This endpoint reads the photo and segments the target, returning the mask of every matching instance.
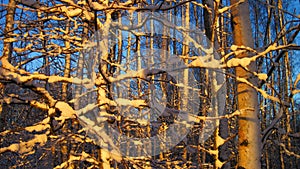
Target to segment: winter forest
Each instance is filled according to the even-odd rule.
[[[109,0],[1,0],[0,17],[0,168],[28,168],[57,169],[61,168],[138,169],[150,168],[157,169],[231,169],[296,169],[300,167],[300,1],[295,0]]]

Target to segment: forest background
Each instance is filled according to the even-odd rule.
[[[237,168],[241,169],[266,168],[300,168],[300,82],[299,37],[300,25],[300,2],[295,0],[170,0],[166,1],[146,0],[49,0],[2,0],[0,10],[0,52],[0,168]],[[174,135],[165,135],[171,128],[184,133],[178,141]],[[123,137],[106,132],[110,126],[132,142],[122,142]],[[156,136],[160,140],[145,144],[138,139]],[[177,62],[184,66],[177,69]]]

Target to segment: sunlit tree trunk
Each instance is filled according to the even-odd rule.
[[[10,38],[11,31],[12,31],[14,23],[14,18],[16,3],[14,0],[10,0],[8,6],[7,5],[6,23],[4,32],[5,40],[4,38],[3,49],[3,53],[2,57],[1,55],[0,66],[6,68],[11,67],[11,65],[9,62],[10,59],[12,54],[12,43],[6,40],[6,38]],[[0,123],[2,123],[2,119],[3,115],[2,113],[3,107],[3,102],[4,102],[2,98],[0,98]],[[0,95],[3,96],[4,96],[5,86],[4,84],[0,82]]]
[[[127,48],[126,57],[126,66],[130,66],[131,55],[132,45],[133,47],[132,42],[132,34],[128,34],[127,40],[128,42],[126,47],[124,48]],[[130,156],[130,144],[128,141],[126,144],[126,156]],[[126,130],[126,136],[129,137],[130,137],[130,130]],[[129,89],[131,88],[130,83],[129,81],[127,84],[126,82],[126,87]],[[130,96],[131,95],[131,91],[132,90],[128,90],[126,94],[126,95]],[[130,14],[130,17],[133,17],[133,14]],[[120,91],[123,92],[125,91]]]
[[[12,66],[9,61],[11,59],[12,51],[12,43],[10,40],[12,32],[11,32],[13,28],[14,22],[14,16],[15,12],[16,4],[15,0],[10,0],[7,7],[6,22],[4,33],[5,37],[3,45],[3,54],[1,58],[1,66],[5,67],[3,68],[7,68],[11,69],[12,67]]]
[[[162,31],[163,31],[161,39],[161,49],[160,62],[163,70],[164,69],[166,68],[166,63],[168,60],[167,56],[168,50],[168,39],[167,35],[168,29],[166,26],[164,26]],[[168,96],[172,95],[171,94],[169,90],[168,92],[166,80],[167,76],[166,74],[162,74],[161,77],[161,81],[160,86],[163,93],[161,100],[166,99],[166,105],[171,104],[169,103],[168,102]],[[168,159],[166,158],[167,152],[160,151],[159,158],[161,161],[165,161]],[[166,141],[166,138],[163,132],[164,132],[163,124],[161,124],[161,125],[158,132],[161,133],[162,133],[162,137],[163,141]],[[163,150],[165,149],[165,145],[164,144],[160,144],[160,149]],[[167,12],[162,13],[165,17],[167,16]],[[165,118],[164,120],[166,120]]]
[[[181,99],[182,103],[180,109],[187,112],[188,104],[189,91],[187,87],[187,86],[189,82],[189,74],[188,69],[184,69],[183,74],[183,82],[185,85],[185,87],[183,89],[183,99]],[[188,30],[190,27],[190,5],[191,4],[187,3],[184,8],[184,13],[182,14],[183,18],[183,24]],[[184,38],[183,43],[182,55],[184,56],[188,56],[189,54],[189,43]],[[182,159],[187,160],[188,160],[188,156],[186,147],[184,147],[183,150]],[[184,59],[184,63],[188,64],[188,59]],[[189,34],[189,32],[185,32],[187,33],[188,36]]]
[[[64,77],[70,77],[71,63],[71,54],[66,54],[65,58],[65,62]],[[68,84],[67,83],[63,83],[62,86],[62,100],[67,101],[68,88]],[[70,42],[67,39],[65,42],[65,46],[67,50],[71,50]],[[66,27],[66,32],[68,35],[69,31],[69,24],[67,24]]]
[[[227,27],[226,22],[226,17],[223,15],[217,16],[219,17],[215,19],[218,23],[218,27],[217,38],[214,38],[218,40],[217,48],[214,50],[218,50],[218,53],[221,57],[225,55],[227,43],[227,36],[226,31]],[[232,150],[232,149],[229,148],[233,145],[230,145],[229,139],[225,142],[218,148],[220,152],[219,153],[219,161],[223,163],[222,165],[222,169],[229,169],[231,165],[230,158],[230,154]],[[230,128],[231,128],[230,124],[230,120],[226,118],[222,119],[220,119],[219,124],[219,131],[218,136],[222,138],[222,139],[226,139],[231,136],[230,135]],[[222,0],[216,4],[219,6],[215,6],[216,11],[222,4]],[[225,113],[234,112],[232,111],[227,111],[226,105],[224,110],[219,110],[219,112],[225,111]],[[222,77],[222,83],[227,83],[225,75],[223,76]],[[229,88],[227,95],[228,95],[226,100],[229,101],[230,95],[230,90]],[[222,103],[220,103],[219,107],[221,108],[222,107]],[[229,71],[224,70],[224,73]]]
[[[108,65],[107,61],[109,57],[108,48],[107,51],[105,46],[109,44],[109,36],[110,25],[112,21],[111,14],[112,13],[107,13],[106,16],[105,24],[105,29],[102,30],[101,35],[97,32],[96,33],[96,35],[97,47],[105,49],[100,51],[96,50],[96,56],[95,60],[99,60],[95,63],[99,62],[98,66],[99,74],[97,75],[97,79],[98,83],[96,83],[97,91],[97,102],[99,106],[99,113],[97,116],[97,123],[101,124],[101,122],[105,124],[101,126],[101,130],[104,130],[106,124],[104,122],[108,120],[106,115],[109,108],[107,104],[105,104],[105,99],[108,99],[108,82],[106,78],[108,77]],[[103,169],[107,169],[111,168],[110,162],[111,160],[111,156],[108,150],[103,149],[99,149],[99,157],[102,162],[100,168]],[[102,147],[109,147],[108,143],[103,142]],[[96,64],[93,63],[92,70],[94,70]],[[102,41],[98,41],[100,36],[102,37]],[[102,134],[105,135],[106,133],[101,131],[100,135]],[[95,74],[92,74],[92,78],[95,78]],[[96,18],[97,14],[95,11],[95,16]],[[97,23],[95,20],[95,24],[97,25]],[[97,31],[98,26],[96,30]]]
[[[290,78],[289,65],[289,54],[287,51],[284,55],[283,59],[282,70],[280,71],[282,78],[279,83],[281,84],[279,84],[282,89],[280,92],[282,100],[287,103],[290,103],[289,92],[289,88],[290,88],[289,84],[292,84],[290,80],[292,80],[292,78]],[[291,117],[290,110],[286,107],[284,111],[285,113],[285,120],[283,120],[282,127],[287,133],[291,133],[292,129],[291,128]],[[285,23],[284,18],[284,12],[282,12],[283,8],[283,4],[282,0],[278,0],[278,10],[279,16],[278,14],[279,20],[279,30],[282,31],[282,30],[286,31]],[[289,160],[289,161],[284,160],[285,152],[281,151],[282,166],[286,168],[293,168],[293,160]],[[288,136],[286,142],[288,149],[292,149],[291,138],[289,137]],[[287,45],[288,43],[286,36],[283,36],[281,41],[280,44]]]
[[[155,59],[153,55],[154,41],[152,37],[154,36],[154,24],[153,20],[150,20],[150,30],[149,45],[150,51],[151,63],[154,63],[154,59]],[[151,130],[152,132],[151,122],[149,121],[147,125],[148,138],[149,137],[151,137]],[[156,150],[155,146],[152,146],[156,144],[154,144],[150,142],[150,145],[148,146],[152,147],[148,149],[152,150],[153,155],[154,154],[156,154],[156,153],[155,149]],[[148,111],[147,115],[148,119],[151,119],[151,111]],[[150,94],[149,96],[149,100],[153,99],[154,98]],[[156,159],[156,156],[152,156],[152,159]],[[151,78],[152,80],[154,79],[154,75],[153,74]],[[150,88],[149,89],[149,93],[150,93],[152,92]],[[153,85],[151,81],[149,84],[149,85]],[[151,0],[151,3],[155,2],[153,1],[155,0]],[[155,141],[154,139],[154,143],[156,143]]]
[[[0,99],[0,123],[3,124],[4,120],[2,116],[3,105],[3,101],[4,89],[5,86],[0,82],[0,94],[2,97]],[[3,126],[1,125],[0,125],[1,127]]]
[[[204,19],[205,33],[207,37],[210,41],[210,46],[212,47],[216,55],[217,53],[216,49],[220,50],[222,45],[221,41],[222,37],[218,36],[223,34],[221,28],[225,25],[221,23],[222,19],[217,11],[220,5],[220,1],[204,0],[204,4],[214,10],[210,12],[206,9],[204,9]],[[230,164],[229,162],[224,165],[223,161],[227,161],[229,159],[228,154],[229,154],[228,149],[228,145],[224,144],[223,140],[229,137],[228,132],[228,123],[227,119],[221,119],[215,121],[215,126],[219,126],[217,127],[214,133],[214,143],[213,148],[215,153],[213,154],[215,159],[214,162],[214,168],[229,168]],[[212,94],[210,97],[217,97],[218,94],[217,87],[221,81],[226,79],[221,80],[221,76],[217,73],[213,71],[214,72],[209,72],[209,78],[212,78],[208,82],[210,83]],[[212,105],[213,112],[213,116],[217,117],[221,115],[219,110],[220,106],[216,98]],[[217,78],[220,82],[216,80]],[[215,94],[217,96],[212,96]]]
[[[249,86],[244,83],[239,82],[237,85],[238,99],[238,108],[242,114],[239,117],[238,146],[239,157],[238,158],[238,168],[253,169],[257,169],[261,168],[261,149],[260,130],[258,116],[259,107],[258,106],[258,96],[256,90]],[[249,8],[248,1],[245,2],[237,6],[232,9],[232,16],[233,18],[232,23],[233,27],[234,41],[235,45],[242,45],[254,48],[253,47],[253,40],[249,12]],[[236,76],[240,78],[244,78],[251,82],[252,84],[257,85],[257,79],[250,73],[241,67],[236,67]],[[249,71],[256,71],[256,64],[253,63],[248,66]],[[239,58],[249,57],[249,53],[244,53],[237,56]],[[240,1],[238,0],[231,0],[231,5]]]
[[[63,161],[69,160],[68,159],[72,150],[72,146],[74,146],[75,145],[71,145],[71,143],[69,139],[65,139],[62,143],[61,151],[62,153],[62,157]],[[64,77],[66,77],[66,78],[70,77],[71,62],[71,54],[66,54],[65,56],[65,60]],[[68,83],[63,83],[62,86],[62,94],[61,96],[63,101],[67,101],[68,89]],[[67,133],[72,124],[72,121],[66,121],[66,122],[61,130],[65,133]],[[65,30],[67,36],[70,32],[70,28],[69,27],[70,25],[67,20]],[[67,40],[66,39],[65,44],[66,50],[71,50],[71,46],[69,41]],[[68,167],[72,168],[75,168],[74,164],[73,163]]]

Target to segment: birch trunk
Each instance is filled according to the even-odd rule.
[[[98,48],[103,49],[105,49],[100,51],[96,51],[96,61],[97,59],[99,63],[98,65],[99,73],[96,78],[100,81],[97,85],[96,83],[97,91],[97,102],[99,106],[99,113],[97,118],[97,122],[100,124],[106,121],[107,121],[107,117],[105,115],[107,114],[108,106],[109,105],[105,104],[105,99],[108,99],[108,83],[106,79],[108,76],[108,63],[104,62],[108,60],[109,55],[108,51],[107,46],[109,43],[108,38],[109,38],[108,34],[109,36],[110,25],[112,20],[111,17],[111,13],[107,13],[106,15],[106,19],[104,24],[104,28],[101,33],[103,34],[99,35],[99,32],[96,32],[96,36],[97,44]],[[111,155],[108,151],[108,150],[103,149],[99,149],[99,156],[102,163],[100,167],[102,169],[107,169],[111,168],[110,162],[111,160]],[[102,143],[102,147],[107,147],[109,146],[107,142]],[[95,62],[92,67],[92,72],[94,69],[97,62]],[[106,123],[102,127],[101,125],[101,130],[104,131]],[[98,41],[100,36],[102,37],[101,41],[100,42]],[[94,78],[95,74],[94,75],[93,73],[92,78]],[[104,132],[100,134],[107,134]],[[95,17],[97,16],[95,12]],[[94,23],[97,25],[97,22]],[[96,30],[97,31],[98,27]]]
[[[16,3],[14,0],[10,0],[7,7],[6,22],[5,28],[4,32],[5,38],[10,38],[10,37],[12,33],[11,31],[12,31],[14,23],[14,16],[16,7]],[[13,67],[10,63],[9,61],[10,61],[12,53],[12,42],[6,41],[4,39],[3,48],[3,54],[1,58],[1,66],[8,69],[13,69]]]
[[[238,144],[238,150],[239,154],[238,161],[238,168],[243,169],[257,169],[261,168],[261,152],[260,147],[261,147],[259,122],[258,117],[258,96],[256,90],[249,86],[244,83],[237,83],[238,101],[238,108],[241,112],[239,119]],[[253,48],[253,39],[252,35],[250,19],[249,14],[249,5],[247,0],[245,2],[233,8],[232,9],[234,41],[234,45],[242,45],[247,46]],[[252,84],[257,85],[257,79],[250,73],[241,67],[236,67],[236,77],[244,78],[251,82]],[[249,71],[256,71],[256,64],[253,63],[248,66]],[[237,56],[239,58],[248,57],[250,53],[244,53]],[[231,5],[240,1],[238,0],[231,0]]]
[[[187,87],[189,80],[189,74],[188,69],[184,69],[183,74],[183,82],[185,85],[183,89],[183,98],[181,101],[183,102],[179,105],[182,105],[181,110],[186,111],[188,110],[188,101],[187,99],[189,95],[189,91]],[[187,30],[188,29],[190,28],[190,5],[188,2],[185,6],[185,10],[183,14],[183,16],[186,15],[183,18],[183,24]],[[183,40],[183,44],[182,55],[184,56],[188,56],[189,54],[189,44],[187,40],[185,39]],[[188,160],[187,151],[186,147],[184,147],[183,150],[182,159],[184,160]],[[184,63],[188,64],[188,60],[186,59],[184,59]],[[189,35],[188,31],[187,34]],[[188,137],[187,135],[186,137]]]
[[[6,21],[5,29],[4,32],[5,38],[9,38],[11,33],[10,31],[13,29],[14,22],[14,18],[16,2],[14,0],[10,0],[7,8]],[[5,68],[11,66],[11,64],[9,62],[10,57],[11,59],[12,47],[12,43],[10,42],[5,42],[4,40],[3,47],[3,55],[1,56],[0,65],[1,66]],[[4,102],[2,98],[0,100],[0,119],[2,122],[2,114],[3,104]],[[0,82],[0,94],[3,96],[5,89],[5,85]]]

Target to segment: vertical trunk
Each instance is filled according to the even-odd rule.
[[[210,41],[210,45],[213,49],[215,52],[215,48],[222,49],[222,45],[221,40],[224,40],[221,36],[223,31],[221,30],[223,25],[221,16],[216,12],[220,5],[220,1],[204,0],[204,4],[209,7],[213,9],[213,12],[210,12],[206,9],[204,9],[204,17],[205,33],[207,37]],[[222,119],[215,121],[214,125],[218,127],[214,133],[214,143],[213,148],[216,152],[214,154],[214,168],[230,168],[230,163],[226,163],[223,161],[228,161],[229,157],[228,143],[224,143],[221,141],[217,141],[220,140],[225,139],[229,137],[228,130],[228,119]],[[217,117],[220,116],[219,111],[220,106],[217,98],[213,98],[218,96],[217,86],[221,84],[225,79],[221,80],[220,74],[216,73],[215,71],[209,72],[209,70],[205,70],[209,73],[207,82],[211,84],[206,86],[211,86],[211,99],[216,100],[212,102],[213,116]]]
[[[16,8],[16,3],[14,0],[10,0],[7,7],[6,22],[4,32],[3,52],[3,53],[0,59],[0,66],[6,69],[14,69],[14,68],[11,64],[12,53],[13,43],[5,40],[8,38],[12,38],[11,34],[14,33],[10,31],[12,31],[14,26],[14,16]],[[2,120],[1,118],[3,117],[2,112],[4,100],[1,97],[0,102],[0,120]],[[2,94],[4,94],[6,86],[0,82],[0,91],[1,96],[5,96]]]
[[[69,139],[67,137],[62,143],[61,151],[62,153],[62,160],[63,162],[68,160],[69,156],[71,153],[71,146],[72,146]],[[71,60],[71,54],[66,54],[65,59],[64,77],[68,77],[70,76]],[[62,94],[61,96],[63,101],[67,101],[68,83],[63,83],[62,86]],[[66,121],[62,129],[63,133],[68,133],[69,128],[71,127],[72,123],[71,121]],[[70,43],[66,38],[65,43],[66,50],[70,50]],[[69,33],[69,25],[70,25],[67,20],[66,27],[65,31],[67,36]],[[75,167],[73,163],[68,167],[73,168]],[[49,66],[48,64],[47,67]]]
[[[219,25],[218,35],[217,37],[218,41],[217,48],[220,52],[221,55],[225,55],[225,54],[227,43],[226,27],[227,27],[225,23],[226,23],[226,18],[223,16],[225,15],[221,15],[217,18]],[[223,163],[222,168],[223,169],[228,169],[231,167],[230,156],[232,149],[230,149],[232,142],[231,144],[229,140],[222,145],[220,145],[219,150],[219,160]],[[230,120],[226,118],[224,119],[220,119],[219,124],[219,131],[218,135],[223,139],[228,139],[226,138],[230,137]],[[226,78],[224,75],[222,78],[222,83],[228,83],[226,82]],[[220,1],[216,7],[217,9],[222,3],[222,1]],[[227,109],[226,106],[225,104],[225,109]],[[229,111],[227,112],[231,112],[233,111]],[[227,98],[226,103],[228,100]],[[219,106],[222,106],[222,102],[221,105]],[[226,69],[224,72],[225,73]]]
[[[210,41],[212,38],[212,32],[213,32],[212,30],[213,26],[212,28],[213,18],[213,14],[210,12],[205,8],[203,10],[204,25],[205,29],[205,34]],[[214,4],[213,0],[203,0],[203,4],[212,9],[214,9]]]
[[[161,51],[160,60],[162,68],[165,69],[166,67],[166,62],[168,61],[167,56],[168,46],[167,31],[168,33],[168,29],[165,25],[163,28],[163,31],[161,39]],[[165,99],[168,101],[167,97],[168,97],[169,93],[169,92],[167,89],[167,83],[165,82],[167,77],[167,75],[166,74],[162,74],[161,77],[161,84],[160,82],[161,89],[166,98]],[[161,151],[159,155],[160,160],[163,161],[167,161],[166,154],[169,154],[166,152]],[[163,144],[159,145],[161,146],[160,149],[163,150],[165,149],[165,145]],[[163,12],[163,14],[166,18],[167,15],[167,12]],[[166,141],[166,138],[164,134],[162,140]],[[163,129],[163,124],[161,124],[160,129]],[[164,99],[164,96],[162,96],[162,100]],[[157,132],[163,132],[163,130],[159,131]],[[167,101],[167,105],[169,105],[169,104]]]
[[[288,94],[289,96],[288,90],[289,92],[289,84],[291,84],[289,81],[290,76],[289,75],[289,59],[288,52],[285,52],[283,60],[284,64],[282,66],[281,77],[282,75],[282,81],[279,82],[279,85],[282,86],[282,91],[279,92],[282,94],[281,99],[282,97],[284,101],[289,103],[290,102],[289,98]],[[282,0],[278,0],[278,4],[279,22],[279,26],[281,31],[286,31],[284,18],[284,12],[283,12],[279,9],[283,9],[283,4]],[[291,133],[292,131],[290,124],[291,124],[291,120],[290,122],[291,117],[289,108],[285,108],[285,120],[282,125],[283,125],[282,128],[284,128],[287,133]],[[293,164],[292,160],[289,160],[289,162],[283,160],[283,162],[286,168],[293,168]],[[290,137],[288,137],[286,142],[288,149],[291,149],[292,146]],[[288,43],[286,36],[283,36],[280,44],[287,45]],[[283,158],[286,156],[282,153]]]
[[[16,2],[14,0],[10,0],[7,8],[6,21],[5,29],[4,32],[5,38],[9,38],[10,36],[10,31],[12,30],[14,23],[14,18]],[[11,66],[11,65],[9,62],[10,57],[11,59],[12,49],[12,43],[10,42],[5,42],[5,40],[4,39],[3,48],[3,54],[1,57],[0,66],[3,67],[7,68]],[[5,89],[5,85],[1,83],[0,84],[0,94],[3,96]],[[0,99],[0,120],[2,120],[2,113],[3,99]]]
[[[141,41],[142,41],[140,36],[135,37],[137,38],[136,47],[137,56],[137,60],[135,61],[137,61],[136,66],[137,64],[137,69],[138,71],[142,69],[141,46]],[[142,90],[142,81],[140,79],[136,79],[138,92],[138,99],[141,99],[142,95],[143,95]],[[142,22],[141,13],[138,13],[137,16],[138,23],[141,23]],[[137,147],[137,152],[136,152],[139,157],[140,155],[142,150],[140,146]],[[142,109],[139,108],[138,111],[139,109],[139,115],[137,116],[142,117]],[[139,2],[138,7],[141,7],[141,5]],[[139,129],[138,129],[136,130],[141,130]],[[140,132],[138,131],[137,131],[135,132]]]
[[[4,33],[5,37],[3,45],[3,54],[1,58],[1,66],[8,69],[13,69],[13,67],[10,63],[9,60],[11,59],[12,51],[12,42],[6,42],[5,38],[10,38],[12,33],[11,31],[12,31],[14,23],[14,16],[16,7],[16,3],[15,0],[10,0],[7,7],[6,22]]]
[[[259,122],[258,117],[258,96],[256,90],[249,86],[244,83],[237,83],[238,101],[238,108],[241,112],[239,119],[238,144],[239,142],[238,149],[239,154],[238,163],[238,168],[253,169],[253,168],[257,169],[261,168],[261,164],[260,160],[261,156],[261,152],[260,147],[261,147]],[[250,47],[253,47],[253,41],[249,12],[249,5],[247,0],[243,3],[233,8],[232,9],[234,41],[235,45],[242,45]],[[252,84],[257,85],[257,79],[250,73],[245,70],[241,67],[236,67],[236,77],[244,78],[251,82]],[[257,64],[253,63],[248,66],[249,71],[256,71],[256,65]],[[250,53],[244,53],[237,56],[239,58],[248,57]],[[231,0],[231,5],[240,1],[238,0]]]
[[[64,77],[68,77],[67,78],[70,76],[71,62],[71,54],[66,54],[65,58],[65,62]],[[69,83],[63,83],[62,86],[62,100],[67,101],[68,84]],[[70,42],[67,39],[65,42],[65,46],[67,50],[71,50]],[[67,24],[66,29],[66,33],[69,33],[69,24]]]
[[[153,20],[150,20],[150,36],[149,41],[150,39],[149,45],[150,49],[151,63],[154,63],[154,59],[155,59],[153,56],[154,40],[153,35],[154,37],[154,24]],[[155,146],[152,146],[156,144],[155,139],[153,144],[151,141],[150,144],[151,148],[148,149],[152,150],[152,153],[155,154],[155,155],[151,158],[155,160],[156,158],[156,153],[155,149],[156,150]],[[147,126],[148,136],[149,137],[151,137],[152,128],[151,126],[151,122],[149,121]],[[151,111],[148,111],[147,115],[148,119],[151,119]],[[152,94],[149,94],[149,99],[149,100],[153,99],[152,96]],[[154,78],[154,74],[151,78],[152,81]],[[150,93],[152,92],[149,86],[149,92]],[[152,5],[154,2],[154,0],[151,0]],[[153,82],[150,82],[149,85],[150,87],[151,83]]]
[[[132,38],[131,36],[133,35],[129,34],[128,33],[128,37],[127,39],[128,43],[126,49],[127,47],[126,61],[128,65],[129,63],[130,59],[131,61],[130,55],[131,57],[132,43]],[[126,156],[129,156],[130,154],[130,144],[128,141],[126,149]],[[130,132],[128,129],[126,132],[127,137],[130,137]],[[131,90],[128,90],[126,94],[129,96],[131,95]],[[130,89],[131,85],[130,87],[130,82],[129,82],[126,84],[128,89]],[[131,16],[132,18],[132,13]]]
[[[109,56],[108,49],[106,49],[106,45],[109,44],[108,37],[109,39],[108,33],[109,35],[109,29],[111,22],[111,13],[107,13],[106,15],[105,28],[102,32],[102,36],[103,40],[100,42],[97,41],[99,47],[100,44],[100,48],[105,49],[99,53],[101,51],[96,51],[96,56],[99,61],[99,72],[100,72],[97,78],[99,79],[99,84],[96,84],[98,97],[97,101],[99,106],[99,110],[100,110],[99,115],[100,119],[99,117],[96,122],[101,123],[108,120],[106,116],[108,108],[107,104],[104,104],[105,101],[102,99],[108,97],[107,95],[108,87],[108,83],[106,80],[106,78],[108,74],[108,64],[104,61],[107,61]],[[110,154],[108,150],[100,149],[99,152],[99,156],[102,160],[102,164],[101,168],[106,169],[107,169],[111,168],[110,163],[111,158]],[[108,143],[103,143],[102,146],[104,147],[108,147]],[[98,31],[96,34],[96,40],[100,40],[99,39],[97,35]],[[100,127],[103,128],[107,126],[105,126]],[[97,16],[96,14],[95,17]],[[93,69],[94,71],[94,66]]]
[[[187,86],[189,82],[189,74],[188,69],[184,69],[183,76],[183,81],[185,85],[183,89],[183,99],[181,99],[182,103],[181,104],[179,104],[183,106],[179,108],[183,111],[187,111],[188,99],[187,99],[189,96],[189,91],[187,87]],[[185,13],[182,15],[186,17],[183,17],[184,21],[183,25],[184,25],[186,29],[189,29],[190,27],[190,5],[188,2],[185,7]],[[184,56],[188,56],[189,54],[189,43],[184,38],[183,44],[182,55]],[[185,147],[184,146],[182,157],[182,159],[187,160],[188,160],[187,152],[187,148]],[[188,59],[184,59],[184,63],[188,64]],[[189,36],[189,32],[185,32],[188,34]],[[187,142],[186,144],[188,144]]]
[[[288,168],[285,164],[285,157],[284,159],[285,153],[283,147],[279,146],[273,146],[272,149],[272,156],[270,157],[271,161],[270,165],[271,164],[270,168]],[[284,87],[282,83],[282,77],[284,69],[281,63],[280,65],[275,68],[274,69],[274,73],[272,73],[272,80],[273,86],[278,88],[279,96],[279,98],[282,97],[283,91],[284,91]],[[282,31],[280,25],[280,18],[279,9],[274,9],[273,14],[273,25],[270,26],[274,29],[270,29],[270,39],[268,39],[269,43],[273,42],[272,41],[272,37],[273,35],[278,33]],[[276,117],[278,112],[279,109],[280,111],[280,105],[279,105],[275,103],[277,102],[273,101],[271,102],[272,106],[272,117]],[[286,123],[284,122],[285,118],[282,118],[282,122],[281,120],[279,124],[281,128]],[[274,0],[269,3],[274,6],[278,6],[278,4],[276,0]],[[274,135],[273,139],[281,139],[281,135],[279,134],[275,136]],[[275,55],[270,55],[273,56],[269,58],[273,59],[277,59],[277,54],[273,54]],[[277,95],[277,91],[273,90],[272,89],[272,94],[273,96]],[[283,62],[280,58],[277,62]]]

